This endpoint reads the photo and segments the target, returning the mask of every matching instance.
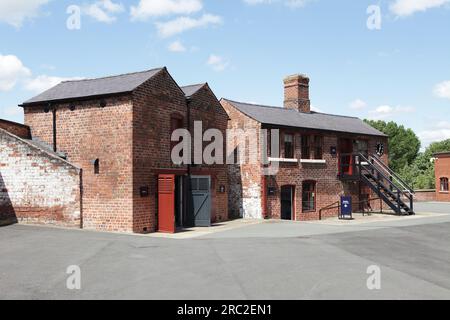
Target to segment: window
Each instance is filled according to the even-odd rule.
[[[96,175],[100,174],[100,172],[99,159],[95,159],[97,160],[94,160],[94,174]]]
[[[314,136],[314,159],[319,160],[323,159],[323,137],[321,136]]]
[[[316,183],[313,181],[304,181],[302,185],[302,211],[305,212],[311,212],[316,210],[316,196],[315,198],[316,192]]]
[[[290,159],[294,158],[294,136],[291,134],[284,134],[284,156],[286,159]]]
[[[361,154],[360,153],[365,157],[368,158],[369,154],[368,141],[364,140],[356,140],[354,143],[354,148],[357,154]]]
[[[309,136],[303,135],[301,139],[301,158],[304,159],[310,159],[310,138]]]
[[[171,130],[170,135],[172,135],[175,130],[183,128],[183,120],[182,116],[181,116],[176,115],[171,117]],[[179,143],[175,141],[171,141],[171,150]],[[181,157],[184,155],[180,154]]]
[[[448,192],[449,190],[449,179],[445,177],[441,178],[440,179],[440,191],[443,192]]]

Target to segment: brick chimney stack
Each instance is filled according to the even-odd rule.
[[[289,76],[284,79],[284,107],[288,109],[292,109],[296,110],[300,112],[304,112],[308,113],[311,111],[310,104],[309,89],[309,85],[310,79],[305,75],[299,74]]]

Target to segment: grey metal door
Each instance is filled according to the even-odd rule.
[[[191,179],[192,203],[192,207],[194,219],[194,223],[196,227],[207,227],[211,226],[211,196],[210,192],[211,186],[211,180],[209,176],[192,176]]]

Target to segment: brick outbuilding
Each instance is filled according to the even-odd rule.
[[[450,152],[442,152],[434,155],[435,159],[435,167],[436,189],[436,200],[446,202],[450,202],[449,182],[450,176]]]
[[[227,170],[224,164],[201,165],[174,164],[170,156],[174,145],[170,138],[175,129],[184,128],[191,132],[196,121],[202,121],[203,129],[215,128],[225,133],[227,126],[228,116],[207,83],[180,88],[165,67],[147,71],[102,78],[63,82],[22,104],[25,116],[25,123],[32,138],[41,141],[51,147],[52,152],[81,171],[81,219],[83,228],[99,230],[144,233],[159,231],[173,232],[178,228],[201,225],[206,227],[213,222],[228,220]]]
[[[234,144],[238,154],[248,157],[255,153],[257,162],[246,161],[229,167],[230,195],[229,208],[232,215],[250,218],[269,218],[293,220],[316,220],[324,217],[337,215],[340,196],[351,196],[354,212],[367,205],[374,209],[382,207],[381,199],[399,214],[405,209],[408,214],[412,214],[412,190],[404,195],[402,186],[398,187],[398,193],[391,191],[402,183],[388,167],[388,137],[359,119],[352,117],[333,115],[312,111],[309,93],[310,79],[303,75],[294,75],[284,79],[284,108],[238,102],[227,98],[220,101],[230,117],[229,128],[247,131],[255,130],[258,134],[252,141],[268,144],[268,148],[251,148],[252,143],[243,145]],[[271,150],[270,132],[275,130],[279,132],[279,152],[275,154]],[[269,174],[265,169],[276,164],[279,168],[275,174]],[[265,129],[268,133],[268,138],[261,137]],[[380,190],[386,190],[379,194],[375,194]],[[265,158],[269,163],[262,163]]]

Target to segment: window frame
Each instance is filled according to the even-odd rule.
[[[295,159],[295,134],[290,132],[285,132],[287,133],[283,133],[283,155],[285,159]],[[292,141],[290,143],[290,153],[292,154],[288,154],[286,151],[286,145],[287,143],[286,138],[288,136],[292,137]]]
[[[448,193],[449,191],[449,178],[447,177],[441,177],[440,180],[440,192],[444,193]]]
[[[307,213],[316,212],[317,206],[317,182],[313,180],[306,180],[302,182],[302,213]],[[313,195],[313,208],[305,208],[305,202],[310,203],[312,193]],[[305,185],[307,185],[308,184],[313,186],[312,190],[305,191]],[[309,196],[307,201],[304,200],[305,192],[307,192],[308,196]]]
[[[313,139],[313,145],[314,153],[313,151],[314,156],[314,160],[323,160],[324,158],[324,137],[321,135],[314,135],[312,141]],[[321,156],[316,155],[319,153],[318,150],[320,150],[320,155]],[[318,140],[319,142],[316,141]]]
[[[306,160],[310,160],[311,156],[311,135],[306,134],[302,134],[301,137],[301,159]],[[306,145],[304,142],[306,137]]]

